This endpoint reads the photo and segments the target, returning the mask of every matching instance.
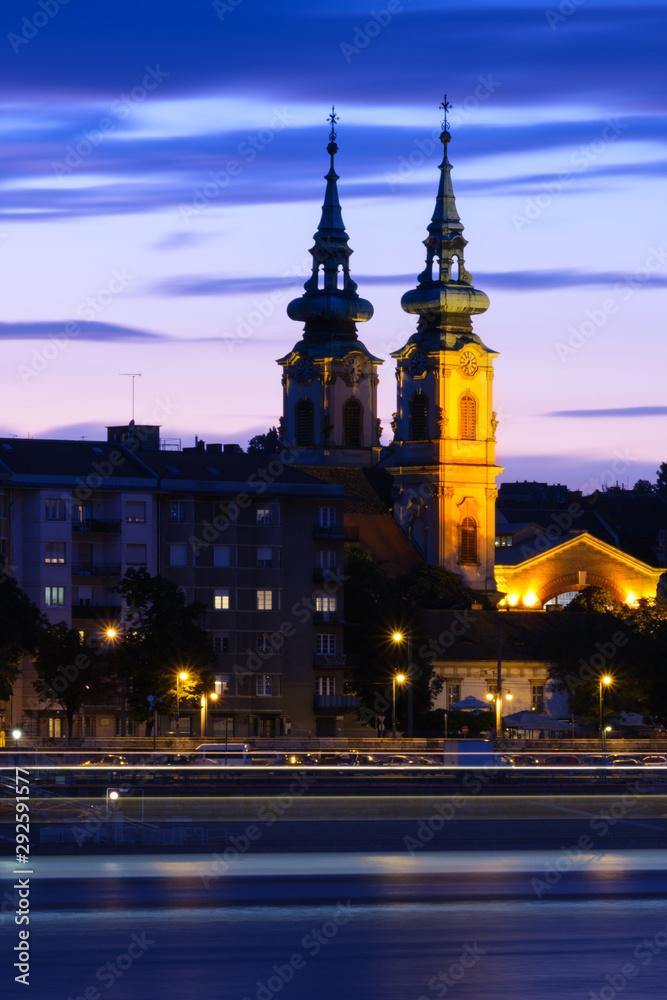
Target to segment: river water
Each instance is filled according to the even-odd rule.
[[[2,924],[1,995],[47,1000],[150,1000],[381,1000],[548,1000],[665,997],[667,993],[667,852],[657,850],[584,855],[569,859],[561,852],[486,852],[430,853],[417,856],[378,854],[298,854],[241,856],[228,863],[214,855],[36,858],[31,878],[30,989],[14,982],[11,953],[19,930],[6,915]],[[4,886],[11,891],[11,869],[5,865]]]

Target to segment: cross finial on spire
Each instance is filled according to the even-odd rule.
[[[330,142],[334,142],[336,138],[335,124],[339,119],[335,112],[335,108],[332,104],[332,109],[330,114],[327,119],[331,124],[330,137]]]
[[[442,130],[446,133],[448,130],[448,125],[447,112],[451,110],[452,106],[447,100],[447,96],[445,93],[443,102],[439,106],[443,111],[443,115]]]

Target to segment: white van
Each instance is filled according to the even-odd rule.
[[[252,764],[249,745],[244,743],[228,743],[227,745],[223,744],[202,744],[196,748],[196,755],[191,764],[197,766],[204,766],[209,763],[221,766],[248,766]]]

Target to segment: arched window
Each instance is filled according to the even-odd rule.
[[[465,517],[462,522],[459,531],[459,563],[462,565],[472,565],[477,564],[478,560],[477,553],[477,526],[475,520],[470,517]]]
[[[417,441],[430,440],[429,429],[429,404],[428,397],[422,393],[417,393],[410,399],[410,440]]]
[[[314,407],[312,401],[304,397],[297,402],[295,409],[296,435],[296,447],[301,448],[314,447]]]
[[[343,423],[344,441],[345,447],[352,448],[358,448],[362,447],[362,418],[363,412],[361,404],[355,399],[350,399],[343,405]]]
[[[460,439],[476,440],[477,406],[476,400],[468,390],[460,399],[459,410]]]

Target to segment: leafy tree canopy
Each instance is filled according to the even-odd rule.
[[[276,427],[271,427],[267,433],[254,436],[249,442],[248,447],[248,454],[272,454],[280,451],[280,444],[279,433]]]
[[[609,591],[599,586],[586,586],[570,603],[565,606],[564,611],[569,612],[588,612],[605,613],[609,611],[613,611],[619,608],[619,603]]]
[[[0,566],[0,699],[7,700],[11,697],[13,686],[18,675],[18,667],[24,656],[32,654],[35,650],[46,622],[39,610],[19,587],[15,579],[3,571]]]
[[[74,735],[74,718],[84,704],[93,702],[106,695],[112,686],[99,667],[99,651],[88,646],[77,629],[69,628],[64,622],[45,627],[40,638],[34,663],[38,678],[33,685],[41,700],[50,705],[59,704],[63,709],[67,719],[69,737]]]

